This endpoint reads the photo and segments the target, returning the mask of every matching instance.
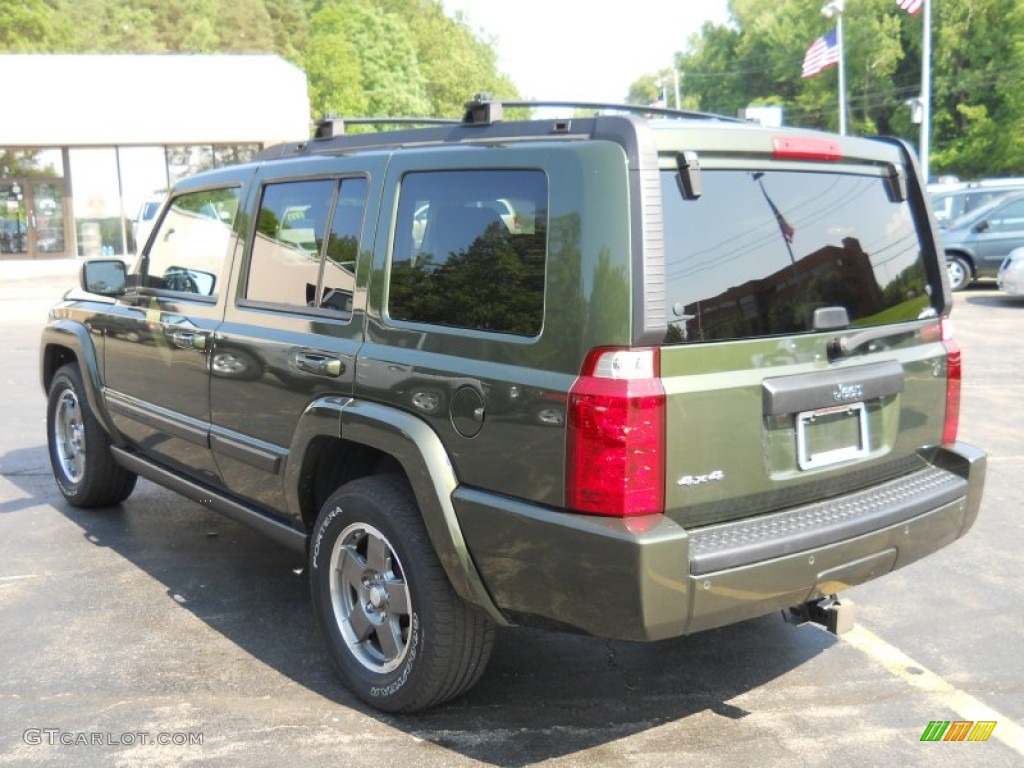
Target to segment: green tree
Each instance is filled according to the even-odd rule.
[[[216,4],[217,9],[215,18],[216,28],[220,30],[232,30],[230,35],[220,35],[219,51],[223,52],[265,53],[275,51],[275,40],[271,19],[263,0],[231,0]]]
[[[449,18],[438,0],[175,0],[0,0],[0,50],[15,52],[95,53],[174,52],[276,52],[306,70],[314,116],[329,111],[347,114],[460,116],[465,102],[478,91],[506,98],[518,96],[512,81],[498,72],[492,41],[473,32],[461,17]]]
[[[327,37],[338,43],[343,37],[348,43],[349,56],[333,64],[321,55],[316,63],[325,69],[314,68],[307,56],[306,72],[309,78],[311,93],[316,92],[321,101],[325,101],[325,88],[321,80],[337,86],[347,78],[363,93],[368,113],[374,115],[403,116],[423,115],[429,111],[425,79],[420,69],[412,30],[404,19],[369,0],[335,0],[323,4],[313,17],[308,47],[324,53],[320,38]],[[359,64],[352,68],[352,58]],[[314,112],[319,105],[314,103]]]
[[[657,73],[645,75],[632,83],[627,96],[627,102],[633,104],[652,105],[661,100],[665,92],[664,85],[672,78],[671,70],[663,70]],[[674,102],[671,96],[665,106],[674,106]]]
[[[467,100],[477,93],[488,93],[501,98],[517,98],[519,93],[510,80],[497,71],[496,56],[492,43],[476,36],[459,14],[454,19],[446,16],[442,4],[436,0],[380,0],[381,7],[406,20],[413,34],[419,68],[425,79],[426,95],[429,101],[429,112],[439,116],[460,117]]]
[[[345,12],[339,5],[320,10],[314,15],[302,63],[307,75],[311,111],[315,117],[330,113],[345,115],[359,115],[367,113],[368,102],[363,89],[361,65],[350,42],[345,25]]]
[[[51,34],[52,12],[50,8],[43,0],[0,0],[0,50],[17,53],[40,52],[46,49],[45,42]]]
[[[274,49],[291,62],[300,64],[310,29],[310,15],[307,8],[308,4],[305,0],[265,0],[266,10],[271,20],[274,39]]]
[[[1014,138],[1024,126],[1024,95],[1020,87],[1024,69],[1024,4],[1019,0],[945,0],[933,3],[933,92],[931,165],[935,172],[954,172],[966,176],[1024,173],[1024,148]],[[685,106],[729,114],[748,105],[772,103],[784,107],[787,123],[834,130],[838,127],[837,73],[834,67],[808,80],[801,77],[801,63],[807,46],[835,24],[820,15],[822,0],[731,0],[729,25],[706,24],[675,60],[681,73]],[[918,132],[905,101],[920,95],[923,15],[909,16],[890,0],[847,1],[844,18],[848,121],[852,134],[895,134],[916,143]],[[637,79],[635,96],[642,95],[650,74]]]
[[[949,0],[935,6],[937,21],[934,27],[933,83],[933,166],[937,172],[953,172],[966,177],[1024,172],[1024,158],[1016,140],[1008,131],[1024,122],[1024,103],[1020,96],[1020,82],[1024,77],[1024,62],[1020,57],[1024,27],[1020,3],[1015,0]]]

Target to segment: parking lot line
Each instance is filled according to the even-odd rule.
[[[995,721],[997,725],[992,733],[992,738],[997,739],[1019,754],[1024,756],[1024,729],[1009,718],[971,695],[957,688],[861,625],[857,625],[840,637],[882,666],[892,675],[918,689],[934,695],[947,707],[965,720],[980,721]]]

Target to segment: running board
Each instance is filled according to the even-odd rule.
[[[254,529],[278,543],[297,552],[306,554],[307,535],[248,507],[231,498],[179,476],[137,455],[112,445],[111,450],[117,463],[124,468],[194,501],[201,503],[234,520]]]

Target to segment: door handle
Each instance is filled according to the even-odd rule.
[[[345,367],[341,360],[336,358],[323,355],[308,353],[298,353],[295,358],[295,364],[300,370],[317,375],[333,377],[338,377],[345,371]]]

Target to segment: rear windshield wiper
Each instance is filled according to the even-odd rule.
[[[917,331],[913,329],[884,327],[879,327],[844,336],[838,336],[828,342],[827,351],[829,359],[833,360],[853,354],[857,349],[878,339],[912,335]]]

